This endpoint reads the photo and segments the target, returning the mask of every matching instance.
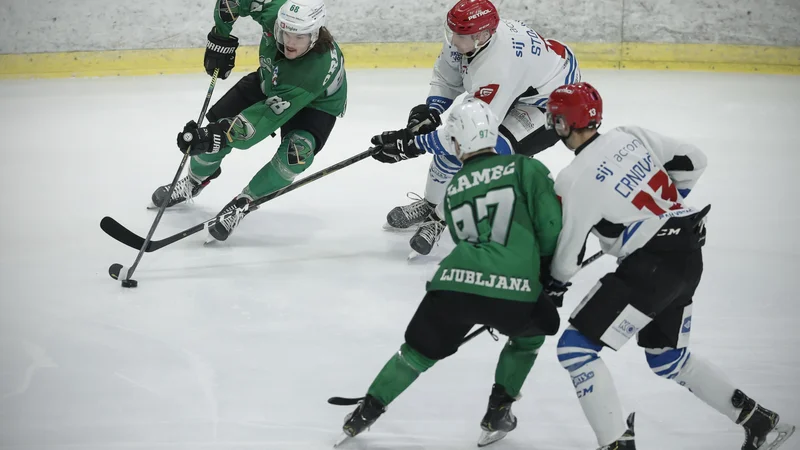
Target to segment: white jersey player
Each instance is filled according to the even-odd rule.
[[[426,255],[444,229],[444,223],[434,210],[444,197],[446,185],[461,166],[453,151],[451,139],[444,130],[435,130],[440,123],[439,115],[451,106],[455,98],[461,94],[484,101],[502,121],[496,149],[499,154],[515,153],[532,155],[552,146],[558,141],[557,134],[545,128],[544,111],[550,93],[559,86],[579,81],[580,75],[576,58],[568,47],[556,41],[543,38],[539,33],[519,21],[501,20],[494,5],[488,0],[461,0],[447,13],[446,42],[435,64],[427,103],[413,108],[406,129],[384,133],[371,139],[379,152],[374,157],[383,162],[392,163],[428,152],[433,154],[424,197],[409,205],[395,208],[386,216],[389,228],[404,229],[423,223],[410,242],[413,250]]]
[[[551,278],[544,288],[551,296],[562,297],[569,285],[568,281],[579,269],[588,233],[598,236],[603,252],[620,258],[617,269],[601,278],[571,315],[570,324],[558,341],[558,359],[571,376],[581,405],[602,449],[635,450],[632,413],[626,422],[610,373],[599,354],[604,346],[617,350],[635,335],[654,373],[688,388],[694,395],[744,428],[746,437],[742,450],[775,449],[794,433],[794,426],[779,423],[778,414],[763,407],[734,386],[720,369],[689,350],[693,296],[701,278],[703,267],[701,248],[705,242],[705,217],[711,206],[698,210],[686,205],[685,199],[706,168],[706,156],[695,146],[637,127],[619,127],[600,135],[597,130],[602,120],[602,101],[598,92],[586,82],[561,87],[551,94],[547,108],[547,122],[576,154],[575,158],[556,178],[555,189],[562,202],[563,227],[551,266]]]

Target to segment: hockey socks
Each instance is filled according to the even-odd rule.
[[[417,379],[420,374],[434,365],[436,361],[422,355],[407,344],[403,344],[400,349],[385,365],[379,373],[368,390],[368,394],[380,401],[384,406],[388,406],[396,398]]]
[[[511,397],[517,397],[524,383],[538,356],[539,348],[544,344],[545,336],[537,336],[535,337],[521,337],[509,339],[501,353],[497,365],[495,375],[495,383],[504,387],[507,394]]]

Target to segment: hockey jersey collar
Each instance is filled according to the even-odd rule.
[[[584,149],[595,140],[600,136],[600,133],[598,132],[577,148],[576,148],[574,152],[576,156]]]
[[[494,43],[494,36],[491,36],[489,42],[488,42],[483,46],[476,51],[470,56],[464,55],[464,57],[468,64],[472,63],[477,57],[479,55]]]
[[[463,162],[462,166],[467,166],[479,161],[482,161],[487,158],[495,156],[499,156],[498,155],[497,153],[487,153],[485,154],[484,154],[473,156],[469,158],[465,161]]]

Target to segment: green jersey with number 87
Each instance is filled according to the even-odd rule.
[[[215,10],[215,33],[228,38],[238,17],[249,16],[262,26],[263,31],[259,49],[259,73],[262,91],[267,97],[266,102],[259,102],[240,113],[246,121],[239,127],[234,127],[230,145],[237,148],[247,148],[267,137],[278,129],[299,111],[307,107],[319,110],[335,116],[343,117],[346,106],[347,84],[343,55],[338,45],[334,42],[332,48],[321,52],[313,50],[296,59],[288,59],[277,49],[274,28],[278,13],[287,0],[266,1],[262,0],[241,0],[236,2],[230,1],[218,1]]]
[[[535,302],[542,290],[540,279],[540,259],[553,255],[562,226],[561,205],[555,193],[553,180],[547,168],[539,161],[520,155],[501,155],[489,154],[469,157],[447,187],[444,206],[446,222],[456,246],[442,262],[427,286],[427,290],[444,290],[470,293],[484,296],[511,300]]]

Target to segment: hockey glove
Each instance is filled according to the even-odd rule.
[[[371,148],[374,152],[372,157],[377,160],[384,163],[394,163],[411,158],[416,157],[426,152],[416,147],[412,133],[406,128],[401,130],[385,132],[381,134],[372,137],[371,142],[375,147]]]
[[[416,106],[410,111],[408,120],[407,129],[411,131],[414,135],[426,134],[434,131],[442,124],[440,116],[438,111],[429,108],[428,105],[422,104]]]
[[[571,282],[563,283],[549,276],[547,280],[543,284],[543,289],[545,293],[549,296],[555,305],[559,308],[563,306],[564,295],[572,284]]]
[[[235,53],[239,44],[238,40],[235,36],[225,37],[220,36],[215,33],[214,29],[209,33],[204,58],[204,66],[206,71],[209,76],[213,76],[214,70],[218,68],[219,72],[218,77],[225,80],[230,74],[235,65]]]
[[[222,126],[216,123],[209,123],[207,127],[199,128],[195,121],[190,121],[185,126],[182,132],[177,135],[177,144],[182,153],[186,153],[187,149],[192,156],[204,153],[215,153],[222,149],[227,142]]]

